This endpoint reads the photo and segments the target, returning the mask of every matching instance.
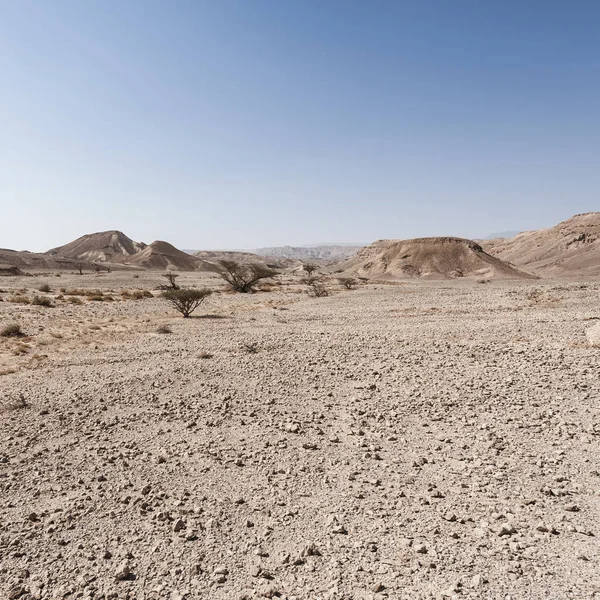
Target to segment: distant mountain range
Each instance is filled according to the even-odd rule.
[[[521,232],[514,230],[510,230],[506,231],[490,234],[486,237],[482,239],[486,240],[497,239],[504,238],[502,239],[511,238],[519,234]]]
[[[486,240],[476,241],[447,237],[422,238],[407,240],[380,240],[366,247],[340,244],[328,244],[316,246],[290,246],[259,248],[252,252],[234,251],[198,251],[193,254],[178,249],[168,242],[158,240],[148,244],[136,242],[117,229],[85,235],[69,243],[42,253],[0,249],[0,275],[9,275],[17,269],[99,269],[106,268],[196,271],[219,271],[218,260],[228,259],[243,262],[259,262],[280,269],[294,268],[305,262],[315,262],[324,267],[368,277],[383,278],[427,277],[434,278],[476,277],[494,278],[542,276],[557,277],[600,277],[600,211],[576,215],[551,228],[517,233],[510,231],[493,234]]]

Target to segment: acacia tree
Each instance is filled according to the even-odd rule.
[[[338,278],[338,280],[343,287],[349,290],[353,290],[356,286],[357,282],[355,278],[349,277],[342,277]]]
[[[255,291],[255,288],[259,281],[275,276],[278,272],[268,267],[257,263],[245,264],[241,264],[235,261],[229,260],[220,260],[219,263],[222,268],[220,275],[231,287],[234,291],[242,293],[251,293]]]
[[[313,275],[311,274],[316,271],[318,269],[318,265],[317,265],[313,263],[307,263],[303,265],[303,270],[307,273],[309,277]]]
[[[182,314],[184,318],[188,318],[191,314],[208,296],[212,294],[212,290],[206,288],[200,289],[192,289],[186,288],[184,289],[171,290],[163,292],[163,298],[170,302],[174,307],[177,310]]]

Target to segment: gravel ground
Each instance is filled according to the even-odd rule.
[[[48,278],[0,278],[0,326],[18,320],[27,338],[0,338],[0,598],[191,599],[285,598],[290,599],[547,598],[600,598],[600,401],[600,350],[590,346],[585,333],[600,317],[599,283],[524,282],[371,284],[318,299],[309,297],[290,279],[272,292],[249,295],[215,294],[189,319],[181,319],[162,299],[120,300],[119,289],[154,289],[160,278],[155,274]],[[116,301],[72,304],[58,298],[53,309],[7,301],[19,288],[55,299],[59,287],[115,290]],[[48,294],[33,291],[44,281],[57,290]],[[184,274],[187,284],[217,283]],[[159,325],[170,325],[171,334],[157,333]]]

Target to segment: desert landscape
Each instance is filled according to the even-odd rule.
[[[118,231],[89,235],[44,254],[0,250],[0,597],[10,599],[292,599],[600,598],[600,375],[600,213],[586,213],[546,230],[522,233],[511,239],[476,241],[450,237],[379,241],[360,250],[274,250],[266,255],[205,250],[190,256],[166,242],[137,243]],[[256,282],[253,293],[235,293],[223,278],[224,260],[277,272]],[[184,290],[212,290],[188,319],[163,295],[172,284]]]

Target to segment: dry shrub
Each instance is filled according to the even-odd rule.
[[[0,331],[0,337],[24,337],[24,333],[22,332],[20,324],[16,323],[10,323],[3,327]]]
[[[321,282],[315,282],[309,286],[308,294],[316,298],[326,297],[330,295],[329,290]]]
[[[132,295],[135,300],[138,300],[146,298],[153,298],[153,294],[150,291],[146,290],[135,290]]]
[[[18,342],[16,346],[12,349],[13,354],[18,356],[29,352],[31,348],[29,345],[23,342]]]
[[[157,333],[162,334],[171,334],[172,330],[170,326],[166,324],[161,324],[157,329]]]
[[[50,287],[46,282],[38,287],[38,291],[47,293],[51,292],[51,288]]]
[[[43,296],[42,297],[35,295],[32,301],[32,305],[47,307],[53,307],[52,301],[49,297]]]
[[[79,297],[75,296],[71,296],[66,298],[66,301],[72,304],[76,304],[80,305],[84,303],[83,302]]]
[[[15,410],[24,409],[29,406],[22,392],[17,398],[2,398],[0,401],[0,409],[3,411]]]
[[[101,291],[99,294],[95,294],[91,295],[88,296],[88,301],[103,302],[109,302],[114,300],[113,296],[108,295],[104,295]]]
[[[213,354],[206,352],[202,352],[197,356],[202,359],[208,359],[213,358]]]
[[[343,287],[348,290],[354,290],[357,284],[357,279],[350,277],[342,277],[338,278],[338,280]]]
[[[242,345],[242,349],[251,354],[255,354],[258,353],[259,347],[258,348],[258,343],[254,342],[250,343],[243,343]]]
[[[22,304],[30,304],[30,301],[28,297],[22,295],[18,295],[10,298],[7,300],[10,302]]]
[[[163,293],[163,298],[170,302],[176,310],[182,314],[184,318],[188,318],[205,299],[212,294],[212,291],[206,288],[202,289],[193,289],[186,288],[182,289],[167,291]]]

